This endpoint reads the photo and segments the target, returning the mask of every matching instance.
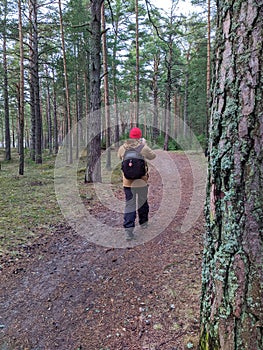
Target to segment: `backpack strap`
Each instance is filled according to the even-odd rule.
[[[134,149],[136,149],[138,153],[142,153],[141,152],[144,146],[144,144],[141,144]]]
[[[145,165],[146,175],[148,172],[148,165],[143,155],[141,155],[141,152],[143,148],[145,145],[146,144],[141,144],[135,148],[138,152],[143,158],[145,163]]]

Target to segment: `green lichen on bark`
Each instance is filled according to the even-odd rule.
[[[200,350],[222,350],[259,350],[263,348],[263,225],[262,221],[263,213],[263,176],[262,172],[263,152],[263,89],[261,68],[262,66],[262,45],[258,47],[258,42],[263,40],[263,8],[259,1],[223,1],[219,2],[215,73],[213,85],[212,121],[210,131],[210,154],[206,204],[205,208],[206,224],[202,277],[201,325]]]

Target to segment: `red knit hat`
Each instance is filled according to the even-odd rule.
[[[131,129],[129,134],[129,138],[134,139],[138,139],[142,137],[142,133],[141,129],[137,128],[139,127],[135,127]]]

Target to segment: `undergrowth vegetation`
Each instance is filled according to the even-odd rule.
[[[12,151],[12,160],[8,162],[3,161],[4,155],[4,151],[0,149],[0,159],[1,163],[0,178],[1,182],[0,193],[1,198],[0,205],[1,216],[0,217],[0,256],[6,254],[17,255],[20,246],[29,245],[44,231],[49,233],[52,227],[63,220],[56,198],[54,186],[54,168],[55,156],[45,155],[43,164],[38,165],[33,162],[27,156],[25,162],[25,173],[22,177],[18,175],[18,164],[19,160],[16,151]]]
[[[20,255],[21,248],[31,245],[40,235],[51,233],[55,226],[65,221],[57,201],[54,183],[54,171],[56,156],[47,153],[43,155],[43,164],[35,164],[26,152],[25,163],[25,172],[23,176],[18,175],[19,157],[17,151],[12,149],[12,161],[4,161],[4,150],[0,148],[0,165],[1,163],[0,178],[1,183],[0,192],[1,199],[0,204],[1,217],[0,215],[0,257],[6,254],[16,257]],[[88,200],[92,202],[88,203],[93,206],[97,203],[98,199],[92,184],[85,184],[84,180],[86,165],[86,157],[81,157],[78,164],[78,172],[79,194],[83,201]],[[116,164],[116,158],[112,165],[112,170],[106,172],[105,165],[105,155],[102,155],[102,168],[103,182],[110,182],[114,189],[121,188],[122,179],[121,174],[120,163]]]

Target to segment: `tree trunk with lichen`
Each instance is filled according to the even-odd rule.
[[[262,76],[263,4],[261,0],[237,1],[225,1],[218,1],[217,32],[210,131],[209,164],[206,210],[206,231],[203,264],[201,311],[201,327],[200,350],[246,350],[258,350],[263,349],[263,197],[262,179],[263,175],[262,163],[263,157],[263,91]]]

